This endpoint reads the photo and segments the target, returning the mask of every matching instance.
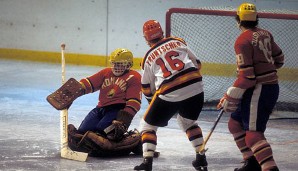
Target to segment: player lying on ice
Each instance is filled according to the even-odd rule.
[[[99,91],[99,100],[97,106],[89,112],[77,129],[72,124],[68,125],[68,144],[71,149],[76,151],[87,152],[89,155],[102,157],[127,155],[133,152],[136,154],[142,154],[142,149],[140,139],[140,133],[136,130],[127,131],[135,114],[140,110],[141,102],[141,76],[137,71],[130,69],[133,65],[133,53],[127,49],[122,48],[118,48],[111,53],[110,58],[111,67],[103,69],[91,76],[80,80],[79,82],[73,78],[69,79],[66,83],[53,93],[48,96],[47,100],[56,110],[68,109],[75,99],[85,94],[92,93]]]

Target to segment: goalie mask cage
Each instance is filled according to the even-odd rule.
[[[202,69],[205,97],[205,101],[204,110],[214,109],[222,96],[233,83],[236,78],[236,68],[234,46],[235,39],[240,35],[240,31],[237,27],[235,18],[236,14],[236,9],[200,9],[178,8],[172,8],[167,11],[166,18],[166,36],[174,36],[183,38],[190,47],[202,62]],[[297,12],[280,10],[280,11],[275,10],[273,11],[258,11],[259,21],[259,27],[269,30],[272,34],[274,39],[281,48],[285,56],[285,64],[278,72],[280,88],[280,93],[278,101],[274,110],[283,111],[288,111],[297,112],[298,110],[298,53],[298,16]]]

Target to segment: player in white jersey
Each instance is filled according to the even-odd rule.
[[[201,169],[202,166],[207,167],[207,163],[205,154],[201,152],[201,147],[204,141],[202,131],[196,122],[201,112],[204,100],[202,77],[200,73],[201,64],[194,53],[190,50],[185,41],[180,38],[170,37],[164,38],[163,31],[158,21],[154,20],[145,21],[143,28],[143,34],[150,48],[150,49],[146,54],[142,62],[143,75],[142,76],[142,92],[150,104],[140,124],[140,128],[142,136],[143,156],[144,158],[143,163],[133,169],[138,170],[152,170],[153,156],[156,149],[157,141],[156,130],[160,127],[167,126],[169,120],[177,113],[177,120],[180,127],[186,134],[188,138],[195,150],[196,154],[196,160],[193,161],[193,166],[197,169]]]

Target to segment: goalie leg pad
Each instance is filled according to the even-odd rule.
[[[117,151],[120,150],[137,146],[141,138],[140,134],[136,132],[134,132],[130,134],[129,133],[120,141],[111,141],[108,139],[104,137],[100,136],[99,137],[96,133],[89,131],[87,137],[89,139],[95,143],[100,147],[103,149],[108,150],[113,150]]]
[[[133,152],[136,154],[142,154],[140,146],[141,140],[141,136],[139,132],[137,131],[130,131],[124,135],[124,138],[120,141],[112,141],[103,136],[102,136],[90,131],[88,131],[82,140],[81,144],[92,146],[93,150],[88,154],[95,157],[103,157],[120,156],[127,155]]]
[[[68,145],[71,150],[76,151],[82,152],[89,153],[92,149],[87,146],[85,146],[81,144],[81,140],[83,139],[84,135],[78,133],[77,130],[74,125],[70,124],[68,126]]]
[[[84,95],[85,91],[83,85],[73,78],[71,78],[57,90],[53,93],[47,96],[47,100],[52,106],[58,110],[66,109],[71,105],[74,100],[80,96]]]

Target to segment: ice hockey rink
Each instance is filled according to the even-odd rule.
[[[60,157],[60,128],[59,112],[47,103],[46,97],[61,85],[61,66],[58,64],[52,64],[18,61],[0,60],[0,156],[0,171],[20,171],[24,170],[37,171],[71,171],[89,171],[93,170],[114,171],[120,171],[133,170],[134,166],[140,164],[142,157],[133,155],[119,158],[98,158],[88,157],[87,162],[82,162],[64,159]],[[158,141],[157,150],[161,153],[160,157],[154,159],[153,170],[162,171],[189,171],[194,170],[191,163],[195,156],[194,152],[184,133],[179,128],[174,117],[167,126],[158,130]],[[298,171],[298,155],[297,151],[298,147],[298,119],[271,119],[268,124],[266,135],[268,140],[272,146],[276,161],[281,171]],[[227,127],[228,114],[224,114],[208,143],[207,159],[209,164],[208,171],[232,171],[236,167],[241,166],[241,156],[234,143],[232,137],[229,133]],[[81,97],[74,102],[69,111],[69,122],[78,127],[81,121],[88,112],[96,106],[98,93],[93,93]],[[98,71],[100,67],[94,67],[66,65],[66,79],[72,77],[79,79],[90,75]],[[217,117],[218,111],[203,111],[198,121],[206,136]],[[147,106],[147,102],[143,100],[142,107],[135,117],[129,129],[138,128],[139,122]],[[280,114],[277,116],[281,117],[284,115]]]

